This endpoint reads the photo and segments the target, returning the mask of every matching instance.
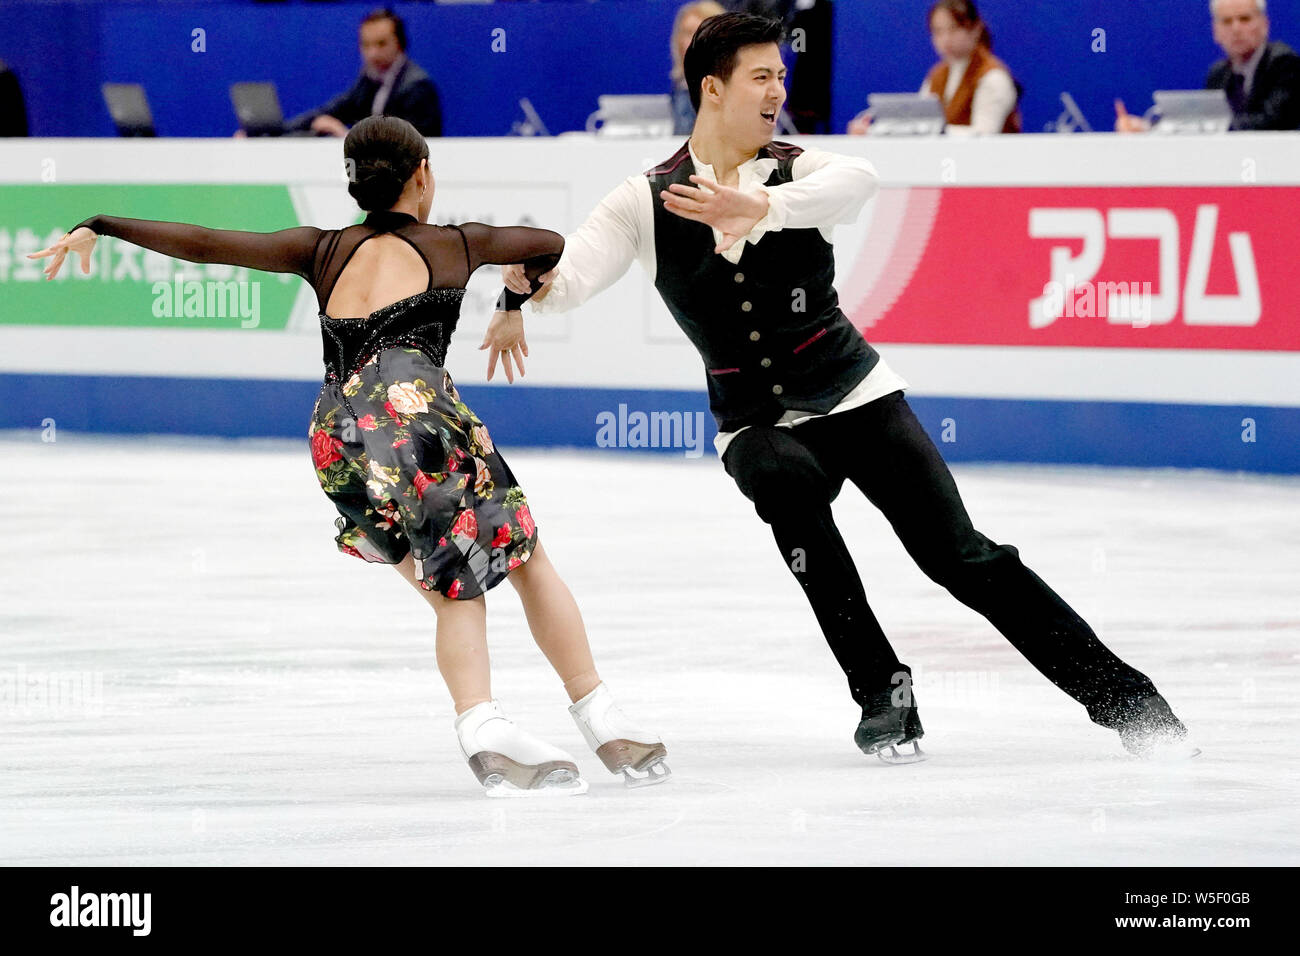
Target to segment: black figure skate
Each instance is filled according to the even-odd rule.
[[[1202,752],[1189,741],[1187,728],[1173,713],[1166,700],[1158,693],[1139,701],[1132,713],[1124,718],[1117,728],[1124,748],[1130,753],[1143,758],[1166,759],[1191,758]]]
[[[884,763],[894,765],[917,763],[929,758],[919,749],[919,739],[924,733],[921,723],[916,699],[912,690],[910,669],[904,668],[894,679],[895,686],[873,695],[863,707],[861,720],[854,735],[855,744],[867,755],[875,755]],[[897,747],[903,744],[912,744],[912,753],[900,752]]]

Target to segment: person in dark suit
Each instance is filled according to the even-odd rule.
[[[1211,66],[1205,89],[1224,89],[1233,112],[1232,130],[1295,130],[1300,128],[1300,57],[1286,43],[1268,41],[1270,22],[1267,15],[1267,0],[1210,0],[1215,40],[1228,56]],[[1144,118],[1128,114],[1122,101],[1116,100],[1116,132],[1146,132],[1151,126]]]
[[[0,59],[0,137],[23,137],[29,135],[28,123],[24,99],[16,74],[12,70],[4,61]]]
[[[1232,130],[1295,130],[1300,128],[1300,56],[1285,43],[1268,41],[1269,21],[1266,12],[1266,0],[1215,0],[1212,4],[1215,38],[1228,57],[1212,65],[1206,84],[1206,89],[1225,89],[1234,114]]]
[[[365,67],[351,89],[320,107],[306,112],[286,122],[286,132],[310,129],[324,135],[346,136],[350,126],[371,115],[388,115],[405,119],[426,137],[442,136],[442,118],[438,90],[426,72],[406,55],[407,39],[405,24],[396,14],[386,8],[372,11],[360,22],[359,43]]]

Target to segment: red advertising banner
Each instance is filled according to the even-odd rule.
[[[871,341],[905,343],[1229,349],[1300,351],[1300,227],[1300,187],[1008,188],[885,189],[877,198],[868,238],[840,287],[842,309]]]

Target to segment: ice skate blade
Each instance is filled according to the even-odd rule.
[[[469,765],[489,796],[539,795],[554,796],[581,794],[587,792],[587,783],[581,777],[576,765],[567,761],[551,761],[536,765],[521,764],[502,754],[484,751],[469,758]]]
[[[666,782],[672,776],[671,771],[663,759],[658,759],[642,768],[638,769],[628,766],[621,768],[626,788],[643,788]]]
[[[1121,735],[1121,741],[1126,751],[1134,757],[1148,762],[1175,763],[1193,758],[1201,753],[1201,749],[1195,745],[1185,730],[1180,733],[1158,730],[1144,734]]]
[[[875,755],[884,763],[888,765],[905,765],[923,762],[929,759],[929,755],[920,750],[918,739],[905,742],[910,743],[913,749],[913,753],[900,752],[897,748],[900,744],[891,743],[874,751]]]
[[[651,766],[664,760],[667,754],[666,747],[662,742],[646,743],[625,739],[615,739],[600,745],[596,751],[596,755],[610,772],[619,773],[628,768],[638,772],[648,770]]]
[[[1193,744],[1181,741],[1170,741],[1157,744],[1138,754],[1138,758],[1146,762],[1160,764],[1181,763],[1196,757],[1202,753],[1201,749]]]
[[[587,793],[589,788],[587,781],[581,778],[568,775],[562,782],[544,782],[540,786],[528,789],[521,789],[504,780],[498,783],[485,786],[485,796],[494,799],[541,798],[555,798],[581,795]],[[560,774],[568,774],[563,771],[555,771],[546,781]]]

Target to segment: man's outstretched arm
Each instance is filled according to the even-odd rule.
[[[528,300],[532,310],[541,314],[560,312],[577,307],[610,286],[625,273],[633,261],[639,258],[646,264],[643,252],[653,248],[653,236],[645,234],[648,209],[641,208],[649,199],[648,182],[638,182],[638,177],[630,177],[605,196],[576,231],[565,237],[563,253],[555,269],[541,276],[544,285]],[[504,266],[503,274],[507,287],[516,292],[528,292],[528,282],[520,266]],[[648,267],[653,271],[653,259],[649,259]]]
[[[790,228],[819,228],[828,242],[834,225],[854,222],[864,206],[879,191],[879,175],[867,160],[814,149],[802,153],[794,161],[792,182],[771,186],[752,184],[744,190],[725,186],[695,174],[689,178],[696,185],[674,184],[661,194],[667,210],[680,216],[707,224],[714,228],[717,254],[740,255],[734,248],[741,240],[756,244],[767,232]]]
[[[815,228],[855,222],[867,202],[879,192],[880,177],[872,164],[866,160],[819,149],[807,149],[795,159],[792,171],[795,177],[791,183],[762,187],[768,195],[767,231],[788,228]]]

